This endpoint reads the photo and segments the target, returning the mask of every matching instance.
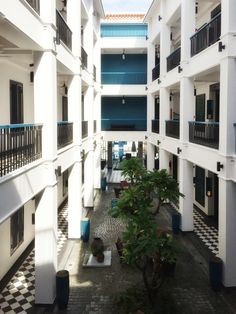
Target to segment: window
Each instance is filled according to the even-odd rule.
[[[15,212],[11,218],[10,224],[11,240],[11,254],[15,253],[14,252],[20,245],[23,242],[24,238],[24,207],[21,207],[16,213]]]

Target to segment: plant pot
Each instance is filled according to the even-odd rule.
[[[180,225],[180,219],[181,217],[179,213],[173,213],[172,216],[172,228],[173,234],[177,234],[179,233]]]
[[[87,242],[89,241],[90,227],[90,222],[89,218],[83,218],[81,222],[81,228],[82,238],[83,242]]]
[[[91,244],[91,251],[93,255],[93,256],[97,257],[96,256],[103,253],[104,251],[104,245],[102,239],[98,237],[95,237],[92,243]]]
[[[105,258],[104,253],[100,253],[96,255],[96,259],[98,263],[103,263],[104,261],[104,256]]]
[[[122,190],[121,188],[114,188],[114,190],[116,198],[119,198],[119,196]]]
[[[59,310],[60,309],[66,309],[68,304],[69,298],[69,272],[66,270],[61,270],[56,273],[56,298]]]
[[[223,263],[221,259],[217,257],[213,257],[215,258],[211,258],[209,262],[209,276],[210,284],[213,290],[216,291],[220,291],[222,286],[222,275]]]
[[[102,191],[106,191],[107,183],[107,178],[105,177],[101,179],[101,189]]]

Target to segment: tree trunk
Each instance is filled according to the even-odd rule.
[[[152,293],[152,290],[150,286],[149,287],[148,279],[146,273],[146,269],[143,269],[142,272],[143,281],[148,295],[149,300],[152,306],[154,303],[153,297]]]

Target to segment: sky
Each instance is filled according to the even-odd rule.
[[[153,0],[102,0],[103,5],[105,13],[108,12],[144,12],[146,13],[152,1]]]

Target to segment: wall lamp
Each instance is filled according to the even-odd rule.
[[[148,136],[145,136],[145,140],[149,139],[148,138]]]
[[[157,81],[159,85],[161,83],[161,81],[158,77],[158,80]]]
[[[161,21],[162,19],[162,18],[159,14],[158,16],[158,21]]]
[[[122,104],[125,104],[125,97],[123,95],[122,100]]]
[[[183,69],[179,64],[178,69],[178,73],[180,73],[184,70]]]
[[[55,169],[55,173],[56,177],[60,177],[62,173],[61,172],[61,166],[59,166]]]
[[[218,51],[221,52],[222,52],[223,49],[225,49],[225,45],[222,45],[224,44],[220,41],[219,40],[218,47]]]
[[[179,146],[178,148],[177,146],[177,154],[180,154],[182,151]]]
[[[157,140],[157,145],[160,145],[161,143],[161,141],[159,140]]]
[[[221,171],[222,168],[223,170],[223,164],[221,162],[217,162],[217,171]]]
[[[85,151],[83,150],[81,150],[80,155],[81,159],[83,160],[85,156]]]

